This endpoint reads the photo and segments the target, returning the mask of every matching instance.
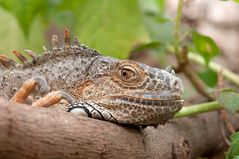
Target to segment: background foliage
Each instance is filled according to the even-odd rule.
[[[7,37],[1,40],[5,44],[0,46],[0,52],[9,52],[9,48],[23,49],[27,47],[30,49],[41,52],[41,46],[47,44],[46,33],[50,30],[49,26],[57,26],[57,28],[61,28],[68,27],[72,32],[72,34],[78,36],[82,42],[102,52],[107,55],[123,58],[127,57],[132,47],[139,43],[148,41],[149,40],[143,24],[141,11],[136,0],[130,0],[114,1],[113,3],[109,0],[96,0],[98,1],[90,0],[74,0],[70,1],[62,0],[41,0],[37,1],[31,0],[11,0],[7,1],[1,0],[0,4],[2,7],[0,10],[1,15],[0,17],[0,21],[2,25],[0,32],[1,37]]]

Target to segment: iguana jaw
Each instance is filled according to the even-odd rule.
[[[138,98],[126,96],[116,96],[118,97],[113,97],[105,99],[103,99],[100,101],[95,103],[98,105],[102,108],[117,120],[118,123],[128,124],[139,125],[154,125],[163,124],[173,117],[175,113],[179,111],[182,108],[184,100],[180,99],[165,100],[157,99],[152,99]]]
[[[125,124],[144,125],[152,125],[163,124],[173,117],[175,113],[179,111],[182,108],[184,101],[182,98],[182,93],[178,92],[170,92],[164,91],[165,94],[161,93],[143,93],[131,91],[133,92],[127,92],[126,94],[106,96],[94,102],[117,119],[117,122]]]
[[[147,96],[142,97],[132,96],[124,96],[126,95],[118,96],[112,96],[107,98],[106,100],[117,101],[117,100],[122,102],[122,104],[126,104],[128,103],[129,105],[138,104],[136,105],[148,106],[163,107],[177,105],[181,105],[182,107],[184,100],[180,98],[182,97],[179,95],[172,97],[174,98],[168,99],[164,99],[160,98],[160,96],[151,95],[151,97],[148,93]],[[119,104],[120,104],[120,102],[116,103]],[[152,98],[149,98],[150,97]]]

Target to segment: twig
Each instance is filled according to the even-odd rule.
[[[180,44],[181,34],[180,36],[181,30],[181,21],[183,6],[183,0],[179,0],[178,3],[177,11],[177,15],[175,21],[176,24],[175,29],[175,37],[174,52],[177,58],[177,59],[179,66],[178,70],[183,72],[189,79],[196,89],[201,95],[205,97],[211,101],[215,99],[212,97],[205,91],[206,87],[204,83],[203,82],[192,69],[190,64],[187,59],[187,57],[188,51],[186,47],[183,47],[180,51]]]
[[[187,47],[183,47],[180,54],[177,55],[177,58],[179,65],[177,69],[178,73],[179,71],[184,73],[196,89],[198,93],[205,97],[211,101],[215,100],[215,98],[214,98],[208,94],[205,90],[206,90],[206,86],[203,82],[198,76],[192,68],[190,61],[188,59],[188,51]]]
[[[175,52],[177,56],[179,53],[180,36],[181,30],[181,20],[182,14],[183,4],[183,0],[179,0],[178,3],[177,11],[177,15],[175,21],[176,21],[175,36],[175,44],[174,48],[175,46]]]
[[[222,110],[219,111],[220,115],[220,120],[221,118],[222,122],[220,122],[221,134],[224,141],[228,146],[230,145],[230,141],[228,137],[227,138],[228,134],[227,132],[226,134],[226,131],[230,133],[231,134],[235,133],[235,129],[234,129],[232,124],[228,117],[227,111],[222,109]],[[222,90],[225,86],[223,74],[223,70],[222,70],[217,73],[217,82],[216,97],[218,97],[220,92],[220,90]],[[226,125],[226,130],[225,128]]]
[[[222,73],[225,78],[231,82],[237,85],[238,87],[239,85],[239,76],[226,68],[212,61],[210,61],[208,65],[209,67],[209,68],[218,73],[222,70],[223,70],[223,73]],[[188,58],[191,60],[201,65],[206,66],[206,62],[204,60],[200,55],[190,52],[189,51]]]
[[[190,65],[190,63],[189,63],[182,68],[183,72],[188,78],[191,82],[198,92],[199,93],[211,101],[216,100],[211,96],[205,91],[206,87],[204,83],[202,81],[197,75]]]
[[[218,104],[220,103],[216,102],[218,101],[215,101],[211,102],[199,104],[183,107],[174,117],[175,118],[180,118],[188,116],[196,115],[201,113],[217,110],[224,108]]]

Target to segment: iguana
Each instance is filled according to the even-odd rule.
[[[70,35],[69,30],[65,29],[64,38],[64,46],[59,48],[57,35],[53,35],[52,39],[53,51],[45,50],[42,56],[36,56],[32,51],[26,50],[27,54],[31,56],[32,60],[28,61],[21,53],[15,50],[13,52],[23,64],[19,64],[6,56],[0,54],[0,96],[6,99],[17,102],[31,104],[32,106],[49,107],[60,102],[62,98],[70,103],[65,107],[66,111],[95,118],[122,124],[140,125],[142,126],[163,124],[171,118],[180,110],[183,104],[182,95],[183,89],[182,80],[175,76],[174,69],[168,68],[165,70],[151,67],[141,63],[128,60],[121,60],[104,56],[95,50],[79,43],[78,39],[75,36],[72,46],[70,42]]]

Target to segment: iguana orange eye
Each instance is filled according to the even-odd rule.
[[[136,88],[142,85],[146,79],[147,77],[147,75],[139,64],[135,62],[129,60],[125,60],[122,62],[118,62],[116,66],[117,70],[116,68],[112,73],[112,79],[115,83],[116,82],[123,87],[130,88]]]
[[[135,78],[136,76],[136,71],[135,73],[132,69],[128,68],[122,68],[120,71],[120,75],[123,80],[130,80]]]

